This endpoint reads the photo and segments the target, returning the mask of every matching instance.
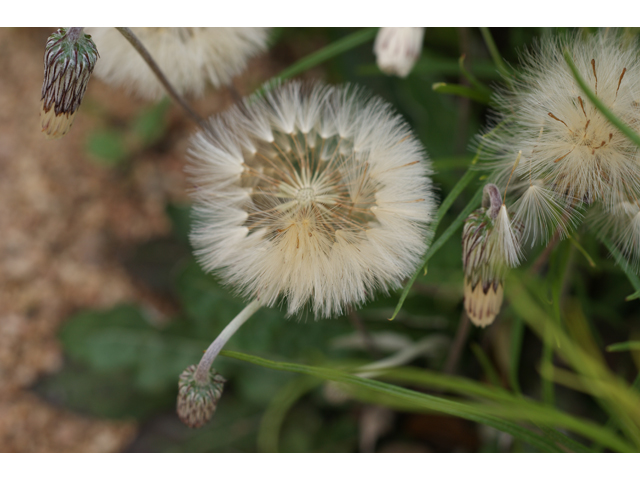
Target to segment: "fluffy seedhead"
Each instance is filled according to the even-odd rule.
[[[177,413],[182,422],[191,428],[198,428],[206,424],[211,418],[215,412],[218,402],[221,397],[226,380],[213,369],[210,370],[208,377],[204,383],[198,382],[195,377],[195,373],[197,369],[197,365],[192,365],[186,368],[179,378],[179,391],[177,399]]]
[[[409,74],[415,64],[421,53],[425,28],[421,27],[381,27],[377,34],[374,45],[374,51],[378,67],[384,72],[390,75],[395,75],[404,78]]]
[[[76,112],[82,101],[91,75],[99,55],[95,45],[90,36],[82,33],[82,28],[62,28],[48,38],[45,49],[44,60],[44,80],[42,89],[40,114],[43,132],[47,138],[53,139],[62,137],[68,132],[73,122]]]
[[[565,48],[569,51],[580,73],[604,104],[633,129],[640,130],[640,62],[638,58],[638,44],[634,41],[625,41],[614,31],[601,31],[590,37],[576,35],[565,39],[545,38],[522,56],[523,67],[520,76],[494,98],[500,114],[495,129],[482,137],[486,165],[494,170],[493,180],[503,188],[510,175],[514,156],[518,150],[522,150],[522,158],[514,174],[513,193],[522,194],[515,207],[516,216],[525,225],[525,234],[532,242],[548,239],[554,232],[565,233],[581,220],[581,209],[597,201],[608,215],[617,210],[620,203],[632,201],[640,195],[640,159],[638,147],[607,120],[586,97],[576,82],[563,56]]]
[[[475,211],[466,219],[462,237],[464,280],[464,303],[468,316],[476,326],[485,327],[491,324],[500,310],[503,298],[503,281],[509,269],[518,266],[522,258],[520,245],[522,234],[522,225],[512,220],[496,186],[488,183],[484,189],[483,207]]]
[[[199,96],[203,94],[207,81],[215,87],[229,84],[234,76],[242,72],[246,66],[248,59],[265,50],[268,33],[268,28],[195,28],[135,28],[131,29],[144,45],[168,79],[180,94]],[[156,100],[166,93],[164,88],[139,54],[115,28],[89,28],[91,33],[101,52],[101,59],[94,74],[104,81],[118,87],[123,87],[144,99]]]
[[[197,223],[191,237],[201,264],[208,271],[216,270],[223,279],[249,297],[269,306],[286,299],[288,313],[292,315],[308,304],[317,317],[342,313],[347,305],[364,303],[376,291],[399,287],[401,280],[414,271],[426,247],[427,227],[433,216],[434,202],[426,154],[404,121],[383,100],[368,98],[355,88],[305,84],[294,82],[277,87],[263,97],[254,97],[210,120],[210,128],[195,135],[189,149],[191,178],[196,187],[193,194]]]

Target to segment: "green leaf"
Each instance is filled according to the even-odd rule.
[[[499,72],[506,78],[509,78],[510,72],[503,60],[498,50],[490,32],[488,27],[480,27],[481,32],[491,56]]]
[[[207,347],[208,343],[174,335],[170,328],[162,331],[150,325],[144,318],[139,310],[131,306],[120,306],[108,311],[87,311],[75,316],[66,322],[60,333],[60,338],[67,353],[71,358],[100,372],[113,372],[126,369],[134,374],[136,387],[144,391],[159,391],[176,384],[179,374],[189,365],[198,363],[203,350]]]
[[[549,335],[556,340],[551,343],[557,353],[567,361],[584,379],[583,383],[591,395],[599,398],[607,408],[608,412],[616,417],[620,426],[625,432],[636,444],[640,449],[640,414],[636,406],[640,403],[640,396],[609,370],[607,366],[599,358],[595,358],[574,342],[543,308],[528,294],[527,289],[530,283],[535,283],[535,279],[529,278],[523,278],[519,280],[513,271],[510,281],[505,286],[505,295],[510,301],[515,312],[523,318],[528,324],[540,337],[545,338]]]
[[[128,154],[125,145],[124,135],[116,130],[101,130],[89,134],[86,146],[88,152],[97,162],[106,166],[114,166],[125,160]]]
[[[146,393],[132,387],[134,380],[130,372],[122,370],[110,372],[98,372],[93,369],[72,362],[65,365],[62,370],[39,381],[34,387],[35,392],[54,404],[64,405],[65,407],[83,414],[109,418],[120,419],[134,418],[139,420],[143,420],[161,411],[172,407],[175,403],[175,398],[177,391],[177,382],[165,390]]]
[[[552,452],[560,451],[556,444],[530,430],[512,422],[498,417],[507,417],[566,427],[590,438],[596,438],[614,450],[627,452],[634,451],[633,447],[609,431],[586,420],[576,418],[547,407],[529,402],[524,410],[522,404],[514,402],[510,405],[500,404],[493,406],[455,401],[430,395],[350,374],[339,370],[272,361],[238,352],[222,351],[221,355],[273,369],[301,373],[326,380],[336,381],[356,388],[349,390],[350,394],[357,394],[358,398],[375,403],[413,411],[436,411],[488,425],[512,435],[543,451]]]
[[[155,142],[163,135],[166,130],[168,123],[166,115],[170,108],[171,104],[170,98],[165,96],[162,100],[155,105],[142,111],[135,119],[132,126],[135,133],[142,141],[144,145],[149,145]]]
[[[626,342],[623,342],[610,345],[605,348],[609,352],[620,352],[634,350],[640,350],[640,341],[630,341]]]
[[[486,105],[488,105],[490,101],[490,94],[479,90],[462,85],[443,83],[441,82],[432,84],[432,88],[436,93],[448,94],[470,99]]]
[[[451,237],[462,225],[471,212],[479,206],[484,189],[480,188],[464,209],[441,236],[429,247],[423,258],[423,262],[408,281],[403,290],[399,301],[390,320],[393,320],[399,312],[411,288],[418,277],[426,267],[429,261],[433,256]],[[441,213],[443,214],[453,201],[450,197],[457,196],[462,189],[470,182],[477,172],[469,169],[463,178],[443,203],[438,212],[438,218],[442,218]],[[438,226],[436,222],[434,229]]]
[[[186,204],[170,203],[166,206],[165,211],[171,222],[173,232],[184,244],[190,244],[189,239],[192,224],[191,213],[191,204]]]
[[[279,82],[296,76],[326,61],[352,49],[362,44],[373,40],[377,32],[378,28],[364,28],[326,46],[303,58],[281,72],[255,93],[259,95],[269,90]]]
[[[606,237],[602,236],[601,240],[608,249],[618,264],[623,270],[632,285],[636,290],[636,292],[626,297],[627,302],[628,301],[640,298],[640,280],[617,247]]]

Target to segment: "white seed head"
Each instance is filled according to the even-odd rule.
[[[640,268],[640,202],[636,200],[620,202],[610,209],[598,208],[589,217],[593,224],[594,230],[598,235],[610,237],[620,249],[630,262],[637,272]]]
[[[525,192],[516,205],[516,217],[525,224],[526,235],[533,240],[548,238],[550,229],[555,228],[566,234],[580,219],[580,207],[598,201],[609,211],[618,203],[640,192],[640,160],[638,147],[619,131],[600,113],[579,88],[563,56],[565,48],[569,51],[580,73],[601,101],[621,119],[637,131],[640,127],[640,66],[637,43],[622,41],[615,31],[602,31],[590,37],[574,36],[560,40],[545,38],[524,54],[522,71],[511,87],[500,92],[495,99],[499,112],[497,128],[483,137],[485,159],[494,171],[493,178],[499,186],[504,186],[511,173],[513,158],[520,149],[523,156],[513,175],[514,191]]]
[[[514,220],[524,225],[523,240],[531,240],[531,247],[539,240],[548,241],[556,231],[564,238],[569,232],[582,217],[579,212],[572,214],[567,214],[570,207],[564,203],[565,200],[544,186],[540,180],[536,180],[530,185],[513,205]]]
[[[425,28],[421,27],[381,27],[377,34],[374,45],[374,51],[376,58],[378,67],[384,72],[390,75],[395,75],[401,77],[406,77],[410,72],[415,64],[421,53]]]
[[[377,292],[399,287],[401,280],[414,271],[426,247],[425,242],[434,209],[434,201],[426,153],[405,122],[383,100],[365,97],[358,89],[349,86],[333,87],[293,82],[278,87],[263,97],[254,97],[210,120],[210,128],[192,136],[189,151],[191,163],[188,170],[195,185],[193,196],[198,220],[191,237],[200,262],[207,271],[216,270],[223,280],[253,300],[257,298],[267,306],[286,300],[288,314],[294,314],[308,304],[317,317],[341,314],[347,305],[360,305]]]
[[[170,82],[180,94],[199,96],[203,94],[207,81],[216,87],[230,83],[232,78],[245,68],[248,59],[265,50],[268,32],[268,28],[135,28],[131,29],[148,50]],[[115,28],[88,28],[101,53],[101,60],[96,68],[95,74],[104,81],[119,87],[124,87],[144,99],[155,100],[165,94],[164,88],[139,54]]]

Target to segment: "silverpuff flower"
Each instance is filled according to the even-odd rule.
[[[510,175],[512,159],[517,151],[522,150],[522,159],[513,176],[513,192],[521,198],[513,206],[516,219],[524,224],[524,236],[533,243],[549,239],[554,232],[565,234],[581,221],[583,209],[597,202],[600,208],[586,218],[591,227],[614,238],[628,257],[637,262],[640,254],[640,215],[636,221],[640,192],[640,149],[602,115],[584,94],[576,82],[563,56],[565,49],[569,51],[578,70],[604,105],[634,130],[640,134],[640,61],[637,41],[623,38],[618,32],[603,30],[591,36],[575,35],[560,39],[544,38],[522,56],[522,72],[494,98],[499,112],[495,129],[483,137],[484,159],[487,166],[493,170],[492,180],[502,188]]]
[[[248,59],[265,50],[269,28],[214,28],[194,27],[192,28],[135,28],[131,29],[144,45],[168,79],[180,94],[199,96],[203,94],[207,81],[216,88],[231,83],[232,78],[240,73],[245,69]],[[165,94],[165,89],[139,54],[115,28],[89,28],[91,33],[101,52],[101,60],[96,69],[96,76],[109,84],[125,88],[146,100],[157,100]]]
[[[434,214],[434,198],[427,155],[402,118],[385,101],[369,97],[353,86],[330,86],[292,82],[277,87],[263,97],[256,96],[210,120],[210,128],[194,135],[188,151],[191,161],[188,171],[195,186],[193,193],[197,223],[191,237],[198,258],[205,271],[216,271],[220,277],[247,297],[268,306],[285,301],[288,314],[295,314],[308,304],[318,318],[343,313],[348,305],[360,305],[379,291],[385,292],[400,286],[402,280],[415,270],[426,247],[428,228]]]

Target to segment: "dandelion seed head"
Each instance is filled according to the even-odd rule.
[[[511,172],[513,158],[518,150],[522,150],[522,159],[515,171],[514,186],[524,192],[515,209],[516,215],[525,225],[526,236],[532,240],[548,238],[550,227],[566,233],[581,220],[580,208],[599,201],[609,210],[633,193],[640,191],[640,164],[637,147],[605,118],[581,91],[563,57],[564,49],[569,51],[580,73],[600,100],[621,119],[637,130],[640,124],[640,63],[636,44],[622,41],[615,31],[602,31],[590,37],[574,36],[562,39],[544,38],[522,56],[522,73],[511,85],[496,96],[499,126],[496,131],[483,137],[485,162],[494,171],[493,180],[500,186],[504,186]]]
[[[347,305],[360,305],[376,292],[395,288],[415,269],[426,246],[425,241],[434,210],[434,199],[426,154],[404,121],[382,101],[368,97],[354,87],[334,87],[293,82],[278,87],[263,98],[253,98],[211,120],[211,128],[195,135],[191,140],[189,173],[196,187],[193,194],[198,222],[191,236],[198,257],[205,270],[218,272],[222,279],[252,299],[259,298],[266,306],[286,301],[288,314],[294,314],[309,304],[317,317],[341,314]]]
[[[248,59],[265,50],[268,32],[268,28],[131,28],[144,45],[172,84],[180,94],[201,96],[208,81],[216,88],[230,83],[232,78],[242,72],[246,66]],[[141,56],[115,28],[88,28],[101,54],[101,58],[95,69],[95,75],[104,81],[119,87],[124,87],[142,98],[155,101],[165,94],[165,90]]]

